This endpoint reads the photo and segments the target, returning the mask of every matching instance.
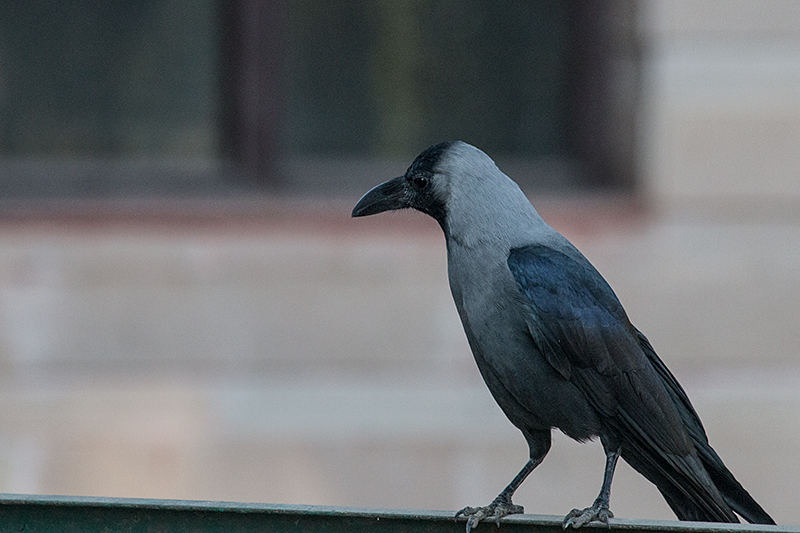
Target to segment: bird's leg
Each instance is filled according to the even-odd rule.
[[[520,514],[524,512],[523,507],[512,503],[512,496],[530,473],[543,461],[551,446],[551,430],[532,430],[528,428],[521,428],[529,446],[530,454],[530,459],[504,490],[487,507],[466,507],[455,514],[456,519],[463,514],[466,518],[466,532],[470,533],[471,529],[477,526],[479,522],[487,518],[493,518],[499,527],[501,518],[511,514]]]
[[[599,521],[605,523],[608,527],[608,519],[613,518],[613,514],[609,508],[610,492],[612,480],[617,461],[620,455],[620,447],[618,444],[615,448],[611,449],[605,446],[606,458],[606,462],[603,483],[600,493],[591,507],[582,510],[574,509],[566,515],[562,524],[564,529],[569,527],[578,528],[593,521]]]
[[[482,521],[487,518],[494,519],[499,527],[501,518],[511,514],[520,514],[524,512],[523,507],[512,503],[512,496],[525,479],[543,459],[543,457],[536,460],[530,459],[521,470],[509,484],[488,506],[482,507],[465,507],[456,513],[455,518],[463,515],[467,518],[466,531],[468,533]]]

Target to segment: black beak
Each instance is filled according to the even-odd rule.
[[[408,203],[408,191],[406,187],[406,181],[405,177],[401,176],[378,185],[367,192],[358,202],[354,208],[351,215],[353,217],[358,217],[371,215],[387,211],[401,209],[411,207]]]

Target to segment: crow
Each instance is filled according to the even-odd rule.
[[[520,189],[485,153],[467,143],[458,141],[439,143],[422,152],[403,175],[374,187],[361,198],[351,213],[354,218],[407,207],[426,213],[438,222],[446,239],[449,286],[481,376],[504,413],[522,433],[529,446],[529,460],[508,486],[486,507],[465,507],[455,515],[467,517],[466,531],[485,521],[524,511],[512,502],[513,493],[549,452],[553,427],[580,442],[598,437],[607,456],[600,494],[589,508],[573,510],[564,517],[563,526],[577,528],[596,520],[608,524],[611,481],[619,456],[655,485],[680,520],[738,523],[737,514],[752,523],[775,524],[772,519],[733,476],[709,444],[705,430],[686,393],[656,353],[646,336],[633,326],[613,290],[590,262],[565,238],[545,223]]]

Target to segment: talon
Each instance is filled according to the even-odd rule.
[[[579,528],[594,521],[598,521],[604,523],[610,530],[609,518],[613,518],[613,513],[608,509],[607,504],[598,503],[596,502],[593,506],[582,510],[578,509],[574,509],[566,515],[562,523],[562,527],[565,531],[568,527]]]
[[[468,518],[478,512],[479,508],[474,508],[467,506],[458,511],[454,516],[454,520],[457,522],[459,517],[464,516]]]
[[[481,520],[487,517],[487,508],[474,508],[475,513],[471,515],[467,521],[466,528],[466,533],[470,533],[470,532],[473,527],[477,527]]]
[[[580,510],[574,508],[566,515],[562,523],[562,529],[565,530],[573,524],[573,519],[581,514]]]
[[[520,514],[524,512],[523,506],[513,504],[507,497],[502,499],[498,498],[486,507],[466,507],[456,513],[455,519],[463,515],[467,518],[466,529],[468,533],[482,521],[490,518],[494,520],[498,527],[500,527],[500,522],[502,517],[512,514]]]
[[[607,509],[603,512],[601,512],[600,520],[605,524],[608,529],[610,529],[609,518],[613,518],[614,517],[613,513],[609,510]]]

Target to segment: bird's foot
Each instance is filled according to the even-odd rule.
[[[466,532],[468,533],[482,521],[486,519],[493,519],[499,528],[500,524],[500,519],[505,516],[513,514],[522,514],[524,511],[523,507],[512,503],[510,499],[500,495],[491,503],[487,506],[483,507],[466,507],[457,512],[455,516],[456,520],[460,516],[465,516],[467,520],[466,525]]]
[[[598,521],[603,523],[610,528],[608,520],[614,516],[609,509],[607,502],[595,501],[591,507],[582,510],[574,509],[565,516],[562,526],[564,530],[570,527],[575,528],[579,528],[593,521]]]

